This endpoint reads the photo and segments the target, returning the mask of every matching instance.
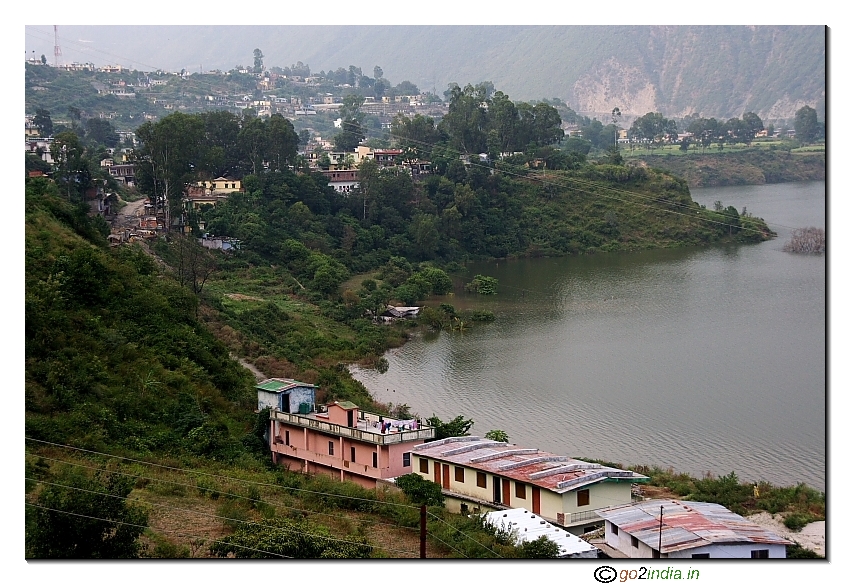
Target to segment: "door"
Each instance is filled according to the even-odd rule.
[[[510,481],[506,479],[502,485],[502,500],[504,505],[510,506]]]
[[[538,515],[540,514],[540,491],[539,487],[533,486],[532,489],[532,512]]]
[[[281,411],[283,412],[290,413],[290,394],[286,393],[281,395]]]
[[[449,467],[448,464],[443,464],[442,469],[442,487],[446,489],[450,489]]]
[[[440,462],[434,462],[434,480],[436,484],[442,486],[442,482],[441,477],[442,477],[441,466]]]
[[[501,503],[502,499],[501,479],[497,476],[493,476],[493,499],[494,503]]]
[[[347,417],[348,427],[355,427],[354,418],[354,412],[353,410],[349,410],[348,412],[347,410]]]

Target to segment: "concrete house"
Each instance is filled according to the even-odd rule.
[[[517,545],[545,537],[557,543],[560,550],[559,558],[598,558],[598,549],[594,546],[575,535],[569,533],[565,530],[556,526],[525,509],[516,508],[508,510],[489,512],[483,516],[484,520],[498,529],[514,535]]]
[[[434,429],[415,420],[400,420],[360,411],[358,405],[345,401],[316,406],[315,400],[316,386],[289,379],[272,378],[258,384],[258,409],[270,408],[269,444],[273,462],[288,466],[290,470],[330,475],[343,481],[353,481],[368,487],[375,487],[377,483],[411,472],[412,466],[409,449],[434,436]]]
[[[720,558],[786,558],[786,546],[792,543],[718,504],[711,503],[656,499],[633,504],[625,504],[597,511],[605,522],[605,545],[630,558],[680,558],[697,559]]]
[[[597,511],[602,508],[631,502],[631,483],[649,481],[648,477],[633,472],[585,462],[532,448],[524,448],[475,436],[447,438],[415,446],[411,451],[414,471],[426,479],[441,485],[448,509],[462,513],[485,509],[524,508],[544,519],[563,526],[574,535],[597,529],[603,522]]]

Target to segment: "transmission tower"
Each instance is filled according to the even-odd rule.
[[[61,49],[59,44],[58,29],[58,25],[54,25],[54,34],[55,38],[54,51],[54,67],[58,67],[59,59],[62,55]]]

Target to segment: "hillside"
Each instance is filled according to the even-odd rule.
[[[755,148],[747,151],[732,151],[723,153],[662,156],[641,156],[637,158],[642,164],[660,169],[683,178],[690,188],[745,185],[818,180],[825,180],[826,172],[825,165],[826,161],[824,152],[807,152],[795,153],[779,150],[766,150]]]
[[[227,71],[238,65],[251,65],[254,48],[263,50],[266,67],[285,67],[300,61],[316,72],[356,66],[369,76],[377,64],[395,84],[407,79],[422,89],[441,95],[449,83],[466,84],[489,80],[514,99],[529,100],[558,97],[583,115],[607,117],[616,106],[628,117],[659,110],[671,118],[693,113],[725,119],[753,111],[763,119],[790,119],[802,105],[811,105],[824,117],[826,40],[825,29],[819,26],[233,26],[227,27],[61,26],[64,59],[105,64],[104,59],[138,70],[208,71],[216,68]],[[52,55],[54,38],[51,26],[27,26],[27,53]]]

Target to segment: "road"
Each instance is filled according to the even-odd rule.
[[[139,224],[139,218],[144,211],[145,198],[143,198],[137,201],[129,202],[122,208],[118,212],[112,224],[113,229],[117,231],[138,228]]]

